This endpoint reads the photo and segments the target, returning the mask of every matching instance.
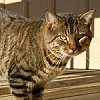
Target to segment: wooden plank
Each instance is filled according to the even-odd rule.
[[[82,13],[83,11],[84,13],[84,0],[76,0],[78,1],[74,0],[73,1],[71,0],[57,0],[56,3],[56,11],[59,12],[72,12],[78,14]]]
[[[5,8],[5,0],[0,0],[0,8]]]
[[[100,91],[100,82],[99,82],[97,87],[96,85],[98,84],[95,83],[95,86],[91,86],[94,85],[94,84],[90,84],[90,86],[87,85],[89,84],[85,85],[81,86],[83,85],[75,87],[66,87],[64,88],[65,87],[56,89],[49,90],[49,93],[47,90],[47,94],[46,92],[44,97],[46,100],[51,99],[52,100],[61,98],[66,97],[66,98],[69,97],[73,97],[77,95],[77,96],[90,94],[97,93]]]
[[[100,93],[95,93],[91,94],[87,94],[78,96],[71,97],[67,97],[56,99],[52,99],[55,100],[100,100]]]
[[[11,95],[6,95],[0,96],[0,100],[15,100],[15,98],[10,94]]]
[[[16,0],[16,2],[12,0],[5,0],[5,9],[12,10],[10,11],[16,12],[21,15],[25,16],[24,13],[25,15],[24,8],[24,4],[23,0]],[[18,2],[17,3],[17,1],[18,1]]]
[[[52,0],[31,0],[29,3],[29,18],[33,19],[37,19],[44,18],[44,14],[46,10],[50,10],[50,11],[54,12],[54,1]]]
[[[90,94],[94,94],[99,92],[100,90],[100,71],[92,71],[94,72],[90,71],[92,72],[81,73],[75,74],[71,74],[67,76],[67,75],[58,77],[58,80],[56,80],[52,81],[49,85],[48,83],[47,90],[45,92],[45,99],[48,100],[60,100],[60,99],[62,100],[62,98],[66,98],[73,97],[75,99],[76,97],[74,96],[83,96],[83,97]],[[83,98],[82,100],[84,100]],[[95,98],[94,100],[96,100]],[[63,78],[60,78],[61,77]],[[53,88],[50,88],[51,87]],[[100,99],[100,96],[99,97]]]
[[[100,7],[99,3],[100,5],[100,0],[94,0],[96,1],[92,0],[91,1],[90,3],[89,1],[89,9],[93,9],[97,11],[96,12],[95,17],[98,18],[100,17]]]
[[[100,93],[92,93],[94,94],[91,93],[89,94],[80,95],[76,96],[78,95],[71,97],[66,97],[58,98],[56,99],[57,98],[53,99],[43,99],[46,100],[100,100]],[[15,100],[13,96],[11,95],[7,95],[0,97],[0,100]],[[61,95],[61,94],[60,93],[60,95]]]
[[[29,0],[23,0],[24,6],[24,17],[25,15],[28,19],[29,17]]]
[[[92,70],[86,70],[88,71],[82,70],[70,70],[66,69],[66,70],[63,75],[62,75],[58,77],[54,80],[52,81],[48,84],[47,84],[44,97],[44,100],[65,100],[69,99],[70,100],[70,98],[74,98],[71,100],[86,100],[84,99],[79,99],[77,98],[82,98],[83,95],[83,98],[91,98],[97,93],[97,97],[100,98],[100,96],[98,94],[100,90],[100,71]],[[0,100],[12,100],[13,96],[9,94],[10,92],[7,94],[8,93],[1,95],[0,96]],[[3,89],[8,90],[6,89],[5,88],[5,87],[9,88],[7,84],[9,83],[6,83],[4,84],[5,81],[2,80],[0,86],[1,87],[0,90],[0,92],[2,88]],[[95,95],[94,100],[96,100],[96,96]],[[93,99],[89,99],[91,100]],[[98,98],[97,100],[99,100]],[[91,95],[92,94],[94,95]]]

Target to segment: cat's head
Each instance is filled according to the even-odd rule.
[[[46,25],[45,30],[44,38],[47,49],[51,51],[53,53],[57,55],[60,55],[72,57],[77,55],[85,51],[89,46],[92,39],[91,25],[94,15],[95,11],[93,10],[91,10],[83,14],[76,16],[75,16],[71,14],[65,14],[64,16],[60,15],[56,15],[48,11],[45,14],[45,21]]]

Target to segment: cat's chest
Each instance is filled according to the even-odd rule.
[[[45,57],[44,59],[44,66],[41,66],[43,67],[39,69],[38,72],[39,75],[42,76],[42,77],[45,83],[46,82],[47,82],[53,79],[57,76],[61,74],[65,67],[66,66],[62,66],[62,65],[58,67],[57,66],[53,66],[48,63],[48,61],[46,61]]]

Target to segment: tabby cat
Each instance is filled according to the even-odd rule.
[[[16,100],[43,100],[43,94],[44,88],[46,83],[53,79],[57,76],[61,74],[65,67],[69,59],[85,51],[89,46],[92,39],[92,33],[90,29],[93,18],[95,11],[91,10],[83,14],[77,16],[72,14],[61,14],[56,15],[50,12],[51,11],[46,11],[45,15],[45,19],[43,20],[32,21],[15,13],[2,9],[0,9],[0,68],[3,75],[7,72],[9,84],[11,88],[12,93],[16,98]]]

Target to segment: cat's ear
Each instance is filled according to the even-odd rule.
[[[94,17],[95,11],[96,10],[91,10],[87,12],[86,13],[81,15],[80,18],[81,19],[85,19],[87,23],[91,24]]]
[[[58,21],[57,16],[50,12],[51,11],[46,11],[45,15],[45,19],[48,27],[51,28],[57,25]]]

